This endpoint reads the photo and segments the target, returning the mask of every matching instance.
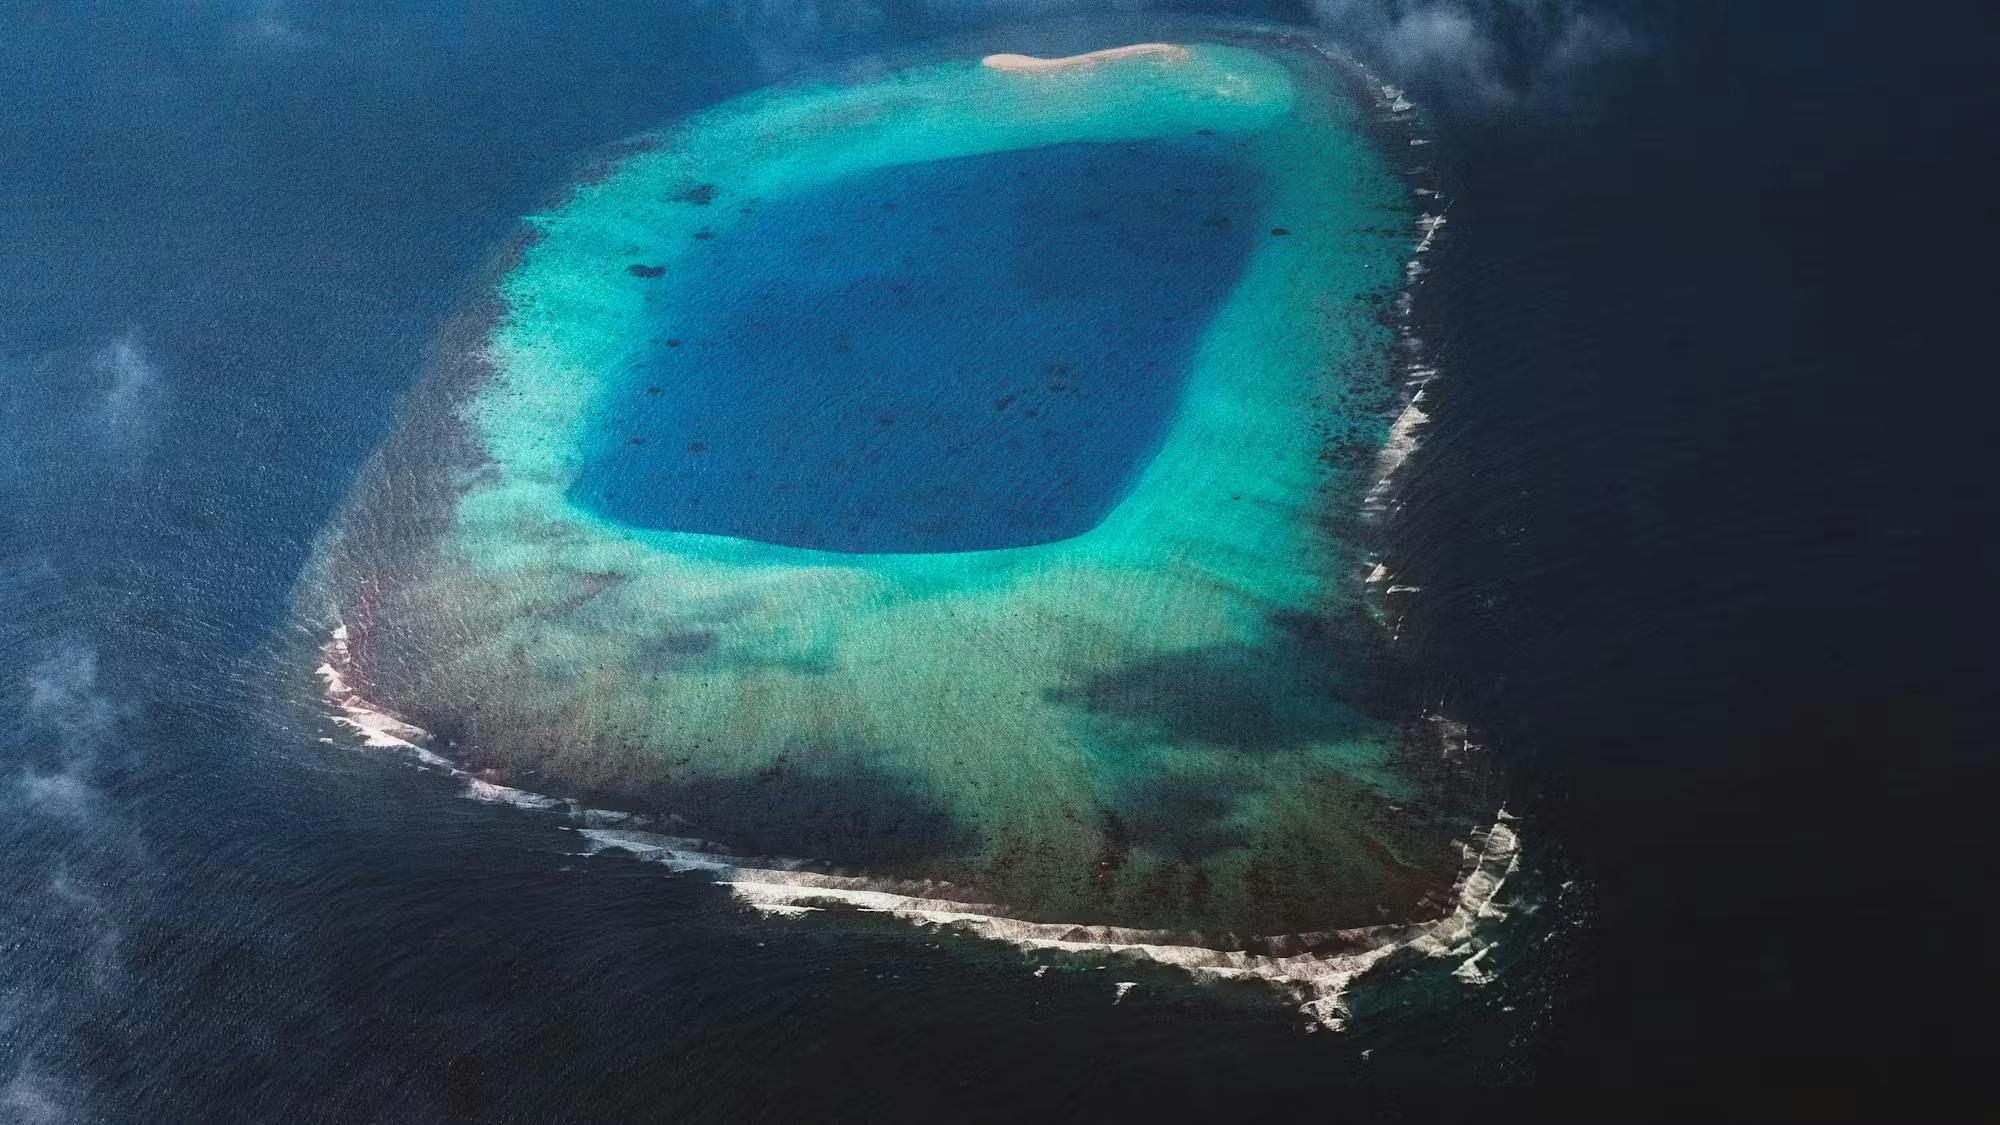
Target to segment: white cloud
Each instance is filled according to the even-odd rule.
[[[0,1042],[23,1043],[30,1030],[52,1057],[66,1057],[76,1015],[95,1003],[117,1003],[124,982],[122,917],[133,903],[120,888],[137,875],[145,862],[143,849],[127,818],[97,781],[123,712],[103,687],[97,651],[79,638],[58,642],[23,680],[17,738],[34,760],[21,764],[13,786],[0,786],[0,814],[15,820],[36,815],[41,831],[8,860],[43,868],[35,902],[25,906],[39,922],[28,938],[36,955],[26,958],[14,980],[0,980]],[[13,1073],[0,1072],[0,1125],[54,1125],[90,1117],[83,1106],[87,1091],[16,1053]]]
[[[1562,27],[1558,37],[1549,51],[1543,67],[1544,73],[1558,73],[1594,64],[1638,51],[1641,45],[1637,35],[1629,28],[1607,17],[1585,14],[1569,20]]]
[[[97,794],[79,768],[71,767],[57,772],[43,773],[32,770],[24,771],[17,784],[17,791],[32,810],[69,819],[83,820],[92,817],[97,803]]]
[[[64,1105],[64,1092],[50,1079],[27,1063],[22,1063],[0,1089],[0,1125],[56,1125],[73,1119]]]
[[[29,672],[22,720],[26,730],[53,737],[54,762],[23,764],[14,786],[15,795],[29,811],[72,821],[95,820],[101,815],[102,795],[95,783],[103,749],[114,732],[121,712],[101,689],[96,650],[74,637],[60,642],[49,655]]]
[[[98,662],[95,650],[73,637],[60,643],[52,654],[37,665],[29,674],[26,718],[33,725],[54,730],[62,737],[67,758],[71,751],[93,751],[116,719],[112,704],[98,691]]]
[[[97,414],[102,440],[108,453],[132,467],[145,457],[155,432],[167,391],[164,372],[142,349],[136,332],[128,332],[99,349],[92,358],[92,368],[103,382]]]
[[[1639,50],[1638,36],[1610,16],[1588,10],[1581,0],[1314,0],[1317,21],[1363,53],[1379,60],[1396,80],[1432,82],[1453,94],[1486,101],[1507,102],[1557,93],[1576,70]]]

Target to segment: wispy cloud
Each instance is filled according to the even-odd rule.
[[[66,1093],[48,1076],[25,1061],[17,1067],[0,1088],[0,1125],[60,1125],[73,1119],[65,1105],[67,1101]]]
[[[1466,100],[1510,103],[1557,94],[1580,69],[1637,50],[1638,40],[1628,28],[1588,0],[1307,0],[1311,19],[1399,82],[1422,82]],[[737,30],[763,72],[780,72],[881,46],[896,35],[1066,17],[1181,9],[1169,0],[914,0],[894,5],[877,0],[698,0],[711,17]]]
[[[31,670],[27,679],[28,692],[25,717],[29,725],[54,731],[59,737],[66,756],[94,755],[116,719],[114,706],[98,687],[98,657],[94,648],[73,636],[59,642],[51,653]]]
[[[33,1055],[15,1054],[11,1060],[11,1070],[0,1069],[0,1125],[63,1125],[78,1118],[76,1092],[58,1081],[37,1063]],[[29,1022],[25,1008],[48,1005],[30,1005],[16,987],[0,991],[0,1043],[19,1043]]]
[[[100,800],[93,782],[101,748],[116,722],[116,709],[99,689],[97,653],[78,639],[66,639],[29,672],[23,722],[28,730],[53,740],[55,767],[23,764],[15,789],[28,811],[71,820],[88,820],[96,814]]]
[[[279,45],[295,45],[304,38],[295,25],[284,0],[255,0],[246,6],[235,27],[239,39],[249,42]]]
[[[1492,102],[1514,102],[1557,94],[1577,71],[1638,51],[1640,40],[1625,24],[1579,0],[1313,0],[1317,21],[1364,53],[1378,59],[1398,81],[1420,81],[1455,96]]]
[[[100,348],[92,357],[91,368],[101,382],[96,417],[100,440],[107,453],[127,467],[136,467],[149,450],[165,403],[167,386],[164,370],[144,351],[136,331],[129,331]]]
[[[97,649],[79,636],[56,641],[7,694],[18,708],[13,737],[0,747],[19,755],[13,785],[0,786],[0,821],[15,833],[6,850],[22,899],[12,903],[35,923],[24,935],[18,974],[0,981],[0,1042],[41,1044],[40,1060],[67,1058],[77,1019],[105,1004],[120,1004],[129,981],[124,971],[125,917],[132,907],[132,881],[143,877],[145,850],[105,779],[121,762],[120,723],[127,713],[104,682]],[[51,1125],[85,1118],[86,1088],[70,1083],[35,1058],[16,1054],[12,1073],[0,1069],[0,1125]]]
[[[0,812],[24,813],[53,820],[73,843],[60,849],[47,883],[49,891],[64,904],[93,918],[108,917],[107,901],[67,867],[70,858],[102,860],[110,867],[96,871],[100,878],[143,861],[144,851],[127,820],[104,787],[104,774],[118,767],[122,748],[117,742],[118,726],[127,713],[101,683],[97,650],[77,636],[60,640],[28,674],[20,723],[27,751],[12,788],[14,809]]]
[[[1638,52],[1644,47],[1636,32],[1612,17],[1592,14],[1577,14],[1562,24],[1543,62],[1544,73],[1561,74]]]
[[[89,820],[97,809],[97,793],[77,767],[68,767],[52,772],[40,772],[31,767],[23,770],[16,789],[31,811],[73,820]]]

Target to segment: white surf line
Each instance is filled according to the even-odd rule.
[[[1432,247],[1439,231],[1448,221],[1449,204],[1436,215],[1427,212],[1421,215],[1417,221],[1419,227],[1425,234],[1415,247],[1414,252],[1419,254],[1429,251]]]
[[[675,824],[678,819],[588,808],[574,801],[489,782],[425,748],[430,734],[366,700],[348,681],[349,637],[344,625],[333,630],[318,670],[334,720],[358,732],[367,747],[400,751],[466,782],[465,798],[566,815],[586,842],[587,854],[618,850],[676,871],[704,873],[761,914],[795,915],[831,906],[885,914],[1038,951],[1135,959],[1181,968],[1197,978],[1264,981],[1292,993],[1316,1026],[1339,1031],[1348,1015],[1343,998],[1351,984],[1395,952],[1407,949],[1431,957],[1477,956],[1486,947],[1475,932],[1483,922],[1505,917],[1495,898],[1519,863],[1519,839],[1504,808],[1492,826],[1461,846],[1464,862],[1451,894],[1451,909],[1433,921],[1288,936],[1297,941],[1354,945],[1351,953],[1278,956],[1203,946],[1176,932],[1086,924],[1032,922],[1004,915],[1004,907],[950,897],[956,889],[946,882],[881,880],[814,872],[805,860],[730,855],[705,841],[648,830]]]
[[[428,751],[421,743],[428,739],[428,732],[369,704],[347,683],[343,671],[349,662],[348,631],[344,624],[335,629],[322,651],[326,659],[316,671],[325,683],[325,696],[335,709],[334,720],[359,732],[367,747],[400,749],[414,754],[427,765],[451,768],[449,761]]]
[[[1417,450],[1416,432],[1430,417],[1421,407],[1426,385],[1439,374],[1435,367],[1419,363],[1408,368],[1402,382],[1410,396],[1392,423],[1383,448],[1377,453],[1372,484],[1362,498],[1362,512],[1372,519],[1390,509],[1394,476]],[[1416,196],[1445,204],[1434,213],[1426,208],[1414,222],[1420,234],[1404,267],[1404,285],[1393,303],[1399,317],[1407,322],[1413,312],[1415,291],[1426,269],[1422,257],[1434,248],[1440,231],[1446,223],[1450,205],[1436,188],[1414,187]],[[1382,110],[1410,125],[1415,107],[1399,86],[1375,80],[1367,67],[1349,59],[1375,87]],[[1397,329],[1401,343],[1421,354],[1422,346],[1405,323]],[[1430,143],[1426,138],[1409,137],[1411,147]]]
[[[1437,368],[1419,364],[1409,370],[1403,382],[1414,391],[1391,426],[1389,435],[1376,460],[1375,481],[1363,499],[1363,511],[1378,515],[1387,505],[1394,476],[1417,450],[1416,430],[1429,420],[1429,416],[1421,407],[1427,385],[1437,374]],[[1406,317],[1411,313],[1412,291],[1424,271],[1421,256],[1433,249],[1439,232],[1447,221],[1448,205],[1435,215],[1425,211],[1415,222],[1423,234],[1413,248],[1413,256],[1405,265],[1406,288],[1398,299],[1398,311]]]
[[[1493,974],[1480,967],[1479,962],[1489,954],[1495,946],[1487,945],[1467,959],[1454,969],[1453,976],[1471,985],[1480,986],[1490,983],[1494,978]]]
[[[1309,940],[1340,941],[1359,947],[1352,953],[1279,956],[1198,945],[1173,932],[1084,924],[1035,922],[1007,917],[998,906],[880,890],[871,880],[794,869],[772,870],[743,865],[754,861],[698,850],[692,842],[647,832],[615,829],[579,829],[593,851],[622,850],[677,871],[704,871],[746,903],[760,910],[791,913],[832,905],[895,916],[918,925],[932,925],[1036,951],[1129,958],[1180,968],[1197,977],[1222,980],[1262,980],[1301,997],[1300,1010],[1321,1026],[1338,1031],[1348,1015],[1343,997],[1353,982],[1398,950],[1409,949],[1431,957],[1478,955],[1485,947],[1475,932],[1482,922],[1505,916],[1494,900],[1518,862],[1519,841],[1504,812],[1476,845],[1464,844],[1467,864],[1452,890],[1453,909],[1429,923],[1365,928],[1299,936]]]
[[[1396,473],[1418,449],[1417,430],[1429,420],[1429,416],[1422,408],[1425,392],[1422,382],[1418,382],[1416,389],[1391,425],[1382,449],[1377,454],[1374,468],[1375,480],[1363,498],[1362,510],[1369,515],[1379,515],[1387,510]],[[1418,368],[1412,375],[1422,373],[1426,382],[1428,374],[1434,374],[1434,369]]]

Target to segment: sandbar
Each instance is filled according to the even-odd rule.
[[[987,55],[981,61],[984,66],[1003,71],[1041,72],[1086,67],[1136,56],[1149,56],[1178,61],[1188,57],[1188,50],[1180,45],[1154,42],[1128,45],[1068,56],[1052,58],[1006,53]]]

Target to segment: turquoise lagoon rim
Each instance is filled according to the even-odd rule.
[[[1039,150],[1067,143],[1124,144],[1254,131],[1290,107],[1291,82],[1264,57],[1236,48],[1203,45],[1190,60],[1130,59],[1051,76],[1012,74],[962,58],[918,66],[858,86],[798,84],[752,94],[692,116],[655,149],[633,154],[601,179],[580,187],[559,210],[531,219],[544,233],[499,284],[510,310],[491,340],[496,372],[504,378],[531,361],[566,366],[536,386],[535,402],[485,419],[480,441],[496,462],[520,476],[545,475],[543,487],[564,489],[563,514],[596,532],[632,537],[655,549],[721,555],[733,561],[805,562],[809,557],[758,537],[698,535],[636,527],[575,502],[572,489],[585,466],[554,443],[580,447],[589,439],[581,432],[552,443],[546,435],[580,427],[609,385],[608,372],[624,369],[647,348],[626,330],[650,331],[645,309],[662,270],[675,273],[758,223],[750,208],[814,189],[832,191],[854,176]],[[769,130],[788,136],[744,166],[728,159],[692,159],[688,169],[642,167],[692,149],[703,154],[757,144]],[[842,552],[837,564],[939,568],[950,551],[925,552],[925,559],[891,561],[899,552]],[[1171,448],[1182,417],[1110,514],[1129,509]],[[1148,103],[1160,82],[1182,82],[1179,98]],[[667,203],[650,209],[628,195],[665,195]],[[561,265],[572,262],[586,264],[588,281]],[[1141,111],[1149,103],[1166,107],[1151,121]],[[549,407],[576,385],[589,391]],[[543,301],[561,306],[537,320]],[[621,196],[615,189],[636,179],[636,189]],[[847,114],[853,124],[823,126]],[[596,322],[611,322],[608,342]],[[586,284],[601,291],[577,296]]]
[[[1442,202],[1435,165],[1404,146],[1431,143],[1421,136],[1422,111],[1406,103],[1387,108],[1399,94],[1322,28],[1228,16],[1173,13],[1119,14],[1096,13],[976,29],[868,55],[811,64],[744,92],[768,93],[817,84],[858,80],[946,58],[973,62],[989,54],[1012,51],[1057,58],[1154,40],[1204,39],[1218,44],[1285,50],[1311,56],[1360,108],[1379,98],[1382,103],[1355,123],[1417,194]],[[458,284],[460,296],[426,350],[425,372],[406,392],[397,432],[410,440],[384,444],[360,471],[346,501],[350,511],[367,499],[390,453],[420,486],[459,490],[488,471],[489,459],[451,407],[495,374],[482,344],[506,314],[507,302],[497,285],[546,234],[531,218],[557,210],[580,189],[603,181],[626,159],[655,150],[668,140],[679,121],[699,115],[714,105],[688,110],[682,117],[579,153],[551,180],[557,184]],[[1382,415],[1391,421],[1434,371],[1420,341],[1403,339],[1393,360],[1399,392]],[[341,553],[332,525],[320,537],[312,560],[297,585],[300,603],[328,584],[327,568]],[[1415,286],[1406,284],[1392,303],[1385,293],[1376,317],[1385,327],[1408,317]],[[439,523],[425,520],[421,535],[412,526],[398,528],[402,546],[432,547]],[[855,553],[797,549],[802,561],[838,564]],[[729,535],[700,536],[719,554],[734,552]],[[1342,530],[1359,536],[1372,530],[1359,520]],[[742,553],[755,554],[771,545],[748,541]],[[1329,518],[1365,517],[1368,513],[1329,512]],[[877,556],[882,565],[894,565],[893,552]],[[1353,453],[1356,472],[1369,451]]]
[[[1204,335],[1169,436],[1113,510],[1083,533],[1029,546],[927,554],[819,551],[728,536],[635,530],[570,504],[568,455],[502,401],[524,337],[503,338],[535,304],[507,284],[542,256],[556,271],[588,260],[593,283],[646,257],[571,254],[561,240],[583,226],[561,217],[716,116],[860,89],[908,94],[918,79],[899,71],[851,88],[817,79],[760,91],[628,144],[527,227],[439,341],[437,367],[319,553],[309,603],[350,628],[353,679],[371,700],[431,730],[461,761],[542,790],[676,816],[741,853],[808,856],[846,871],[950,880],[1021,917],[1273,934],[1424,915],[1459,873],[1455,838],[1491,823],[1490,788],[1445,779],[1405,731],[1409,714],[1379,703],[1383,639],[1358,610],[1369,551],[1353,518],[1398,402],[1393,333],[1381,322],[1411,245],[1415,212],[1352,74],[1290,37],[1212,26],[1232,45],[1194,45],[1197,59],[1264,76],[1288,98],[1161,109],[1176,130],[1240,134],[1278,171],[1287,235],[1262,243]],[[1307,350],[1259,315],[1274,307],[1314,330]],[[951,82],[966,77],[976,57],[928,64]],[[1256,447],[1219,469],[1208,452],[1247,440]],[[1319,114],[1281,136],[1254,124]],[[1305,153],[1334,186],[1299,175]],[[1064,123],[1045,143],[1082,141]],[[564,416],[589,411],[581,393]]]

